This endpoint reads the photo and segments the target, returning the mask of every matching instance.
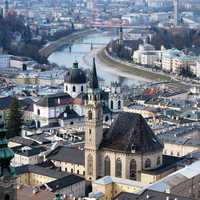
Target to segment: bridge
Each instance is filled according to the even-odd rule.
[[[73,43],[73,41],[80,39],[84,36],[95,32],[97,31],[93,29],[89,29],[87,30],[79,31],[71,34],[67,36],[61,38],[56,41],[52,42],[45,46],[41,49],[40,48],[39,52],[42,57],[46,57],[47,58],[51,53],[64,46],[64,45],[68,45]]]
[[[118,28],[118,29],[122,27],[124,29],[141,29],[139,30],[148,29],[152,27],[150,26],[141,26],[127,25],[123,24],[125,25],[121,24],[123,25],[119,24],[115,24],[109,23],[108,24],[104,23],[97,23],[93,22],[95,23],[86,24],[87,27],[94,28],[107,28],[111,29],[114,28]]]
[[[82,42],[78,43],[80,42],[76,43],[78,42],[75,43],[79,45],[80,44],[83,45],[81,44],[86,45],[102,45],[100,46],[105,45],[107,45],[107,43],[102,43],[94,42],[90,41],[92,42]],[[69,42],[69,44],[70,44],[70,43]]]

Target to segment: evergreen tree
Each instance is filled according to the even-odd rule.
[[[32,35],[31,30],[29,25],[27,25],[24,32],[23,36],[25,43],[29,43],[31,41],[32,37]]]
[[[18,100],[15,96],[12,100],[9,111],[9,117],[7,125],[8,132],[7,137],[9,138],[14,137],[20,135],[21,131],[22,121],[22,115],[20,105]]]

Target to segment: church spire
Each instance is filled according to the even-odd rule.
[[[98,79],[97,75],[96,68],[95,58],[93,58],[93,67],[91,77],[89,83],[89,87],[92,89],[98,89],[99,88]]]
[[[13,176],[15,175],[15,171],[14,169],[11,165],[10,166],[11,160],[14,156],[14,152],[8,147],[8,143],[6,139],[6,129],[0,129],[0,177],[5,176]]]

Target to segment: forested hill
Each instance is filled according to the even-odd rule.
[[[4,50],[5,51],[10,54],[21,56],[31,57],[32,58],[40,63],[44,63],[47,61],[39,55],[39,49],[40,49],[42,45],[40,41],[36,42],[32,40],[32,36],[31,31],[29,26],[24,24],[24,19],[20,16],[12,15],[14,16],[8,16],[4,18],[0,18],[0,46],[2,46]]]
[[[153,36],[151,42],[156,48],[156,49],[160,49],[161,45],[164,45],[166,49],[167,48],[171,48],[186,49],[190,49],[193,47],[200,47],[200,29],[196,30],[189,29],[183,28],[162,29],[155,28],[153,30],[155,34]]]

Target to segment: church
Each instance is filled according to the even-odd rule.
[[[87,90],[88,80],[86,72],[81,69],[78,65],[78,62],[74,62],[73,66],[69,69],[64,78],[64,87],[63,92],[44,96],[40,97],[38,101],[34,103],[33,108],[33,112],[32,116],[37,128],[48,126],[55,126],[55,125],[63,127],[68,127],[72,125],[78,124],[80,127],[83,126],[86,109],[84,102],[85,102],[85,97],[87,94]],[[103,104],[103,117],[104,123],[110,123],[112,116],[116,113],[121,111],[123,107],[123,96],[121,92],[119,84],[115,83],[112,83],[109,92],[102,90],[100,91],[102,106]],[[93,65],[95,65],[95,60],[93,60]]]
[[[104,176],[111,176],[135,180],[141,180],[140,173],[143,170],[150,170],[158,168],[162,165],[162,158],[163,146],[151,129],[145,120],[140,114],[121,112],[109,128],[103,129],[103,113],[101,97],[101,92],[98,81],[96,69],[96,65],[93,65],[93,69],[88,88],[85,104],[86,109],[85,114],[85,178],[90,181],[92,181]]]

